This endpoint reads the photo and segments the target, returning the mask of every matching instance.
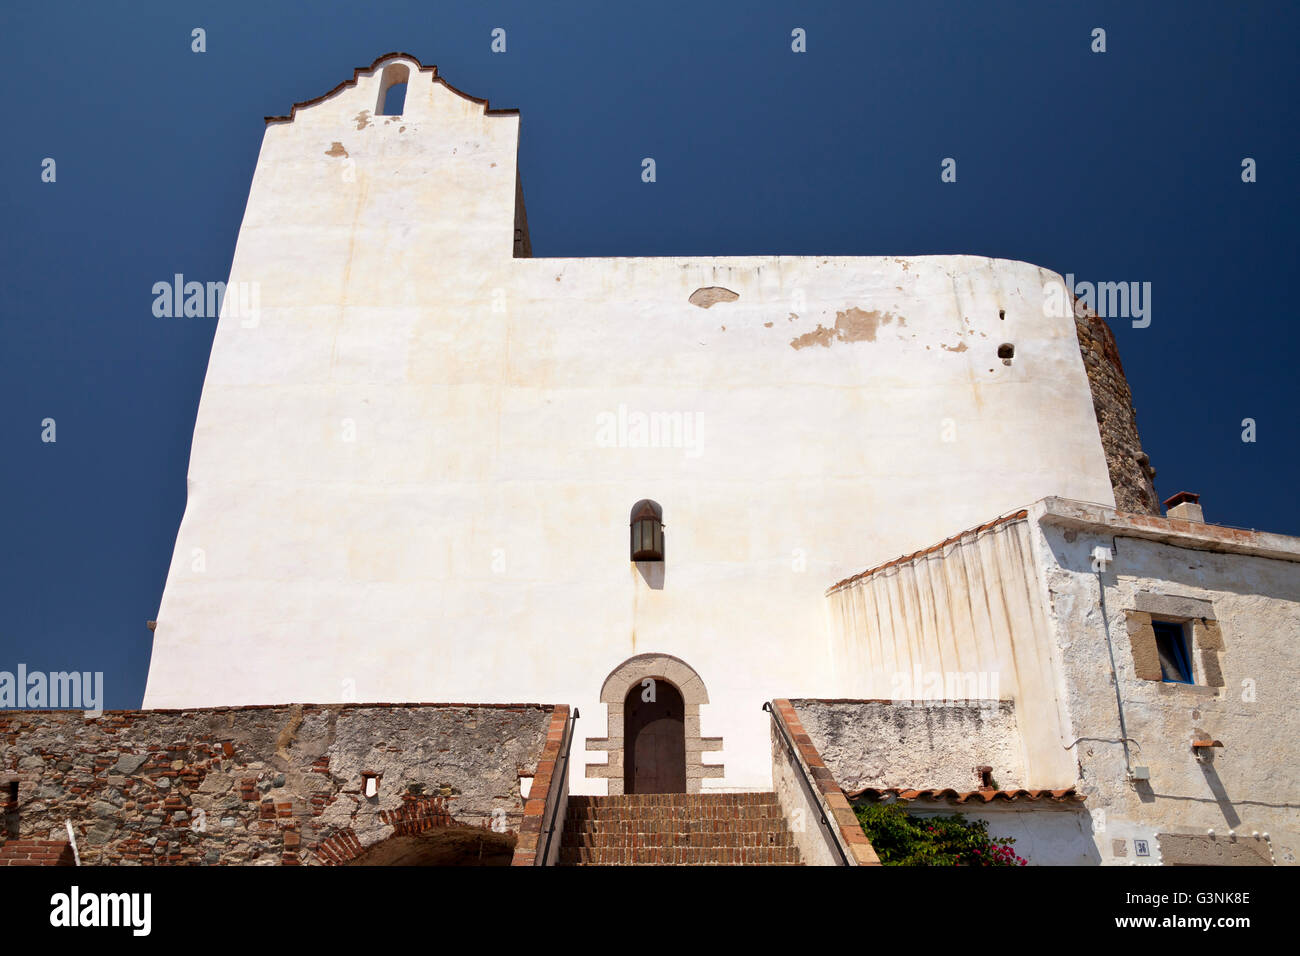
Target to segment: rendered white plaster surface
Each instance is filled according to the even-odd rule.
[[[1088,811],[1074,807],[1062,807],[1019,802],[999,806],[995,804],[974,807],[931,801],[916,801],[905,805],[908,812],[919,817],[958,815],[970,821],[982,820],[987,823],[988,834],[993,838],[1010,837],[1014,839],[1012,849],[1032,866],[1071,866],[1096,865],[1102,860],[1093,837],[1091,816]],[[1156,860],[1135,858],[1130,862],[1149,863]]]
[[[336,701],[565,701],[581,708],[576,740],[605,734],[599,683],[621,660],[646,651],[680,656],[708,686],[700,733],[724,739],[725,778],[703,780],[704,789],[766,789],[772,782],[765,700],[786,696],[867,696],[867,677],[836,668],[823,593],[828,583],[1050,494],[1114,503],[1072,318],[1045,317],[1042,285],[1054,275],[1028,264],[968,256],[513,259],[518,115],[491,115],[413,64],[402,117],[375,116],[381,64],[354,84],[267,127],[229,280],[258,285],[260,313],[220,319],[195,426],[186,507],[158,616],[145,707]],[[646,496],[664,506],[667,558],[661,583],[628,561],[628,511]],[[680,416],[682,447],[636,447],[636,415]],[[603,792],[604,782],[586,780],[580,744],[571,761],[574,792]],[[701,309],[688,299],[701,287],[726,288],[739,296]],[[1016,345],[1011,367],[995,358],[1001,342]]]

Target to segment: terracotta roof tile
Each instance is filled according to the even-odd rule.
[[[827,594],[893,566],[905,563],[943,548],[958,541],[967,536],[991,529],[1005,523],[1025,519],[1028,514],[1028,509],[1021,509],[955,535],[927,548],[902,556],[839,581],[827,589]]]
[[[959,804],[972,803],[989,803],[995,801],[1022,801],[1037,802],[1043,800],[1054,803],[1082,803],[1086,798],[1073,787],[1055,790],[1018,788],[1007,790],[991,789],[967,791],[959,791],[953,788],[920,789],[904,788],[883,788],[868,787],[855,791],[844,791],[851,800],[864,799],[877,801],[892,797],[901,801],[926,800],[943,800]]]

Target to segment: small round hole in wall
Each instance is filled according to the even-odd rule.
[[[998,357],[1002,360],[1004,365],[1011,365],[1014,354],[1014,346],[1009,343],[1004,343],[998,347]]]

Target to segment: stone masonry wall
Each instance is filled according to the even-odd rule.
[[[66,840],[66,821],[71,820],[83,864],[249,864],[344,863],[391,836],[409,836],[441,828],[494,828],[510,841],[523,820],[518,775],[533,773],[544,744],[552,708],[538,705],[352,705],[347,704],[111,712],[89,719],[79,712],[0,712],[0,779],[6,796],[4,841]],[[381,774],[377,796],[364,797],[362,772]],[[17,783],[16,805],[10,798]]]
[[[996,784],[1007,789],[1024,784],[1024,770],[1014,706],[1012,701],[983,701],[966,704],[938,704],[866,700],[855,701],[798,699],[791,702],[812,742],[836,780],[847,793],[868,787],[916,789],[949,788],[967,792],[979,788],[980,779],[976,766],[991,766]]]
[[[1130,388],[1123,370],[1114,336],[1106,321],[1076,300],[1074,307],[1079,345],[1092,393],[1098,426],[1110,476],[1117,509],[1134,513],[1160,515],[1159,502],[1153,484],[1155,472],[1141,446]]]

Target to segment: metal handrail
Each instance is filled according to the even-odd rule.
[[[852,865],[848,855],[841,844],[837,834],[827,817],[824,806],[817,790],[815,790],[782,719],[772,708],[770,702],[764,702],[762,709],[770,714],[792,759],[792,763],[797,770],[799,779],[814,806],[820,810],[820,822],[827,830],[830,841],[843,861],[842,865],[848,866]]]
[[[547,832],[545,846],[542,854],[537,861],[537,865],[545,866],[550,856],[550,849],[556,825],[556,821],[561,803],[559,796],[567,785],[568,777],[570,754],[576,722],[580,714],[579,710],[575,707],[567,723],[563,754],[564,771],[556,775],[559,787],[551,814],[551,822]]]

